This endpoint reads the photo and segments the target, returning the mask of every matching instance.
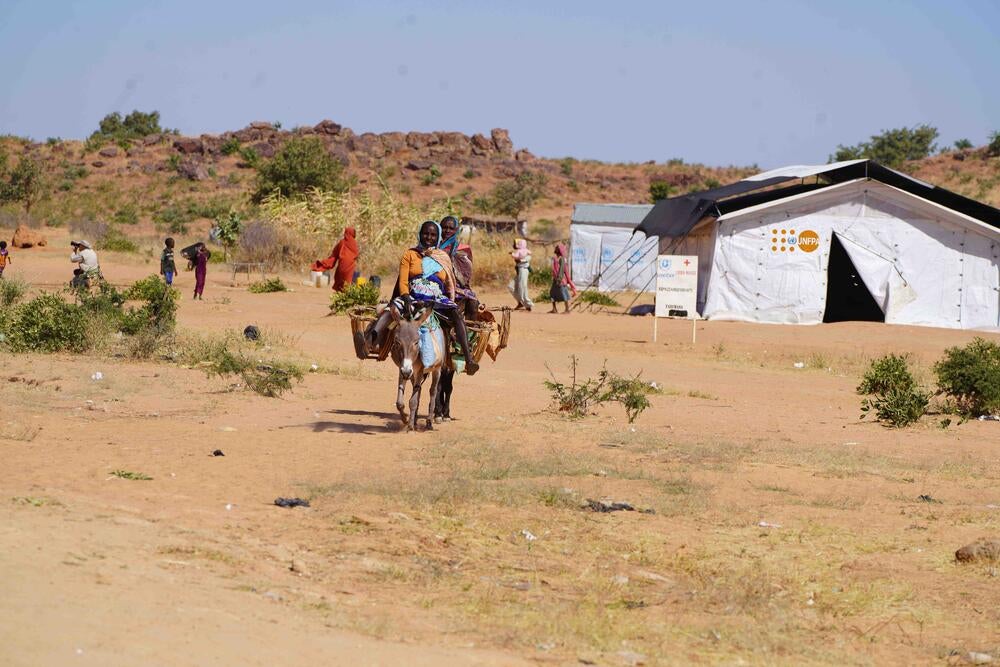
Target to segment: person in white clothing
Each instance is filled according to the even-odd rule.
[[[69,260],[76,263],[83,272],[83,275],[88,284],[93,280],[101,278],[100,268],[97,255],[90,244],[84,240],[75,240],[70,243],[74,251]]]

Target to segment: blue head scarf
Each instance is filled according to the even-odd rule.
[[[442,219],[442,223],[446,220],[450,219],[455,221],[456,225],[456,231],[449,239],[442,239],[438,247],[453,256],[458,246],[458,236],[460,229],[458,217],[449,215]]]

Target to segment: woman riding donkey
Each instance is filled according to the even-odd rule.
[[[405,251],[400,261],[399,275],[393,296],[394,304],[399,296],[403,301],[416,304],[423,303],[431,306],[443,324],[450,327],[465,357],[467,374],[472,375],[480,368],[471,355],[464,318],[456,301],[456,280],[454,267],[450,255],[438,247],[442,239],[441,225],[430,219],[421,225],[416,246]],[[376,346],[384,339],[391,319],[390,305],[368,331],[369,344]]]
[[[449,215],[443,218],[440,223],[443,239],[439,247],[448,254],[452,261],[456,283],[456,302],[465,320],[477,320],[480,303],[471,286],[473,267],[473,258],[471,246],[458,242],[459,221],[456,216]],[[450,403],[455,373],[453,368],[444,368],[441,373],[435,405],[435,419],[450,420]]]

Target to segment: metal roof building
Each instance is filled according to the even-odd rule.
[[[655,287],[652,282],[655,271],[658,241],[656,237],[633,236],[633,231],[654,207],[650,204],[608,204],[576,203],[571,220],[570,231],[572,277],[578,288],[595,287],[602,291],[616,291],[629,290],[650,291]],[[613,271],[606,271],[612,262],[620,256],[624,256]]]

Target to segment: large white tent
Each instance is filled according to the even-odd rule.
[[[657,251],[657,238],[633,235],[633,230],[652,209],[653,205],[601,204],[577,203],[570,224],[571,276],[580,289],[595,288],[601,291],[618,291],[627,290],[648,291],[654,289],[653,281]],[[613,270],[608,270],[612,263],[620,258]]]
[[[847,320],[864,320],[966,329],[1000,329],[1000,210],[911,178],[870,161],[862,160],[827,165],[791,167],[764,173],[729,186],[660,202],[637,228],[640,238],[659,237],[659,253],[699,256],[698,310],[707,319],[806,324]]]

